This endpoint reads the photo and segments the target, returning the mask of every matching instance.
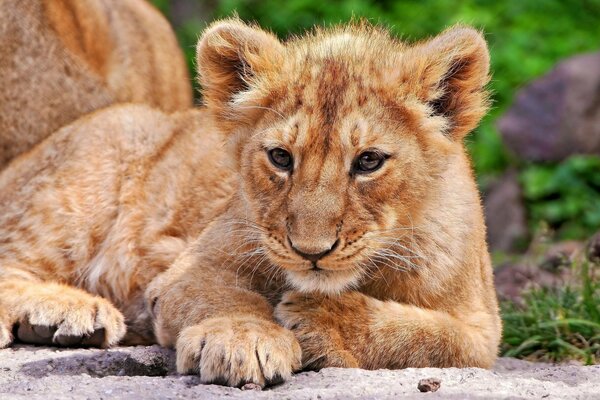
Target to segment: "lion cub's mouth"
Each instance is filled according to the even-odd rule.
[[[338,294],[357,285],[362,275],[362,268],[358,268],[356,262],[358,257],[356,256],[360,251],[350,256],[344,256],[341,261],[339,254],[332,254],[317,260],[309,260],[305,258],[294,257],[291,249],[286,247],[281,248],[281,242],[273,243],[267,239],[268,256],[272,264],[278,267],[289,284],[297,290],[308,293],[315,292],[326,294]]]
[[[338,294],[351,288],[357,284],[361,275],[358,270],[354,268],[338,269],[334,270],[317,267],[311,267],[303,270],[285,270],[285,274],[288,281],[293,287],[302,292],[319,292],[325,294]]]

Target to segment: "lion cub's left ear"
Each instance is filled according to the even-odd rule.
[[[248,25],[236,18],[232,18],[215,22],[204,31],[197,45],[197,65],[199,80],[202,87],[203,99],[209,110],[213,111],[220,119],[231,120],[241,118],[243,103],[250,103],[245,109],[260,108],[261,96],[261,83],[269,81],[281,65],[283,49],[281,42],[272,34],[257,27]]]
[[[485,87],[489,80],[489,54],[486,42],[481,33],[470,27],[457,26],[449,29],[434,38],[408,49],[402,57],[401,77],[403,82],[410,82],[410,90],[421,100],[428,104],[433,115],[446,117],[448,125],[445,133],[455,139],[460,140],[476,126],[487,111],[489,103]]]

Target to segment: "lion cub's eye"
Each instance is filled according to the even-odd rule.
[[[358,156],[354,163],[353,168],[353,172],[358,173],[367,174],[375,171],[379,169],[384,163],[387,156],[381,153],[374,151],[365,151]]]
[[[273,165],[283,170],[289,171],[292,167],[293,161],[291,154],[287,151],[281,148],[275,148],[268,151],[269,159]]]

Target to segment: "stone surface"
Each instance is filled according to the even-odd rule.
[[[523,398],[528,399],[594,399],[600,392],[600,366],[554,366],[546,364],[535,364],[515,359],[500,359],[492,371],[473,368],[463,369],[439,369],[431,368],[419,369],[366,371],[357,369],[326,369],[319,372],[300,373],[284,384],[259,391],[200,384],[197,376],[180,376],[173,373],[173,352],[155,346],[118,348],[108,350],[70,349],[19,346],[15,348],[0,350],[0,399],[7,399],[176,399],[212,399],[225,398],[238,399],[396,399],[400,397],[410,399],[481,399]],[[420,393],[417,387],[420,380],[433,377],[443,383],[436,393]]]
[[[487,230],[487,239],[491,250],[512,251],[517,250],[518,245],[525,239],[528,233],[525,208],[523,202],[522,191],[518,181],[517,174],[515,170],[509,170],[489,186],[484,195],[484,207]]]
[[[573,154],[600,154],[600,52],[570,58],[558,64],[552,71],[528,85],[518,92],[514,104],[498,122],[498,127],[508,147],[522,159],[534,161],[559,161]]]

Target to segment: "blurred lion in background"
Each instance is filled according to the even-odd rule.
[[[0,170],[15,156],[28,150],[56,130],[89,112],[116,103],[130,102],[149,104],[167,113],[192,107],[192,90],[186,64],[171,27],[159,11],[143,0],[2,0],[0,7]]]

